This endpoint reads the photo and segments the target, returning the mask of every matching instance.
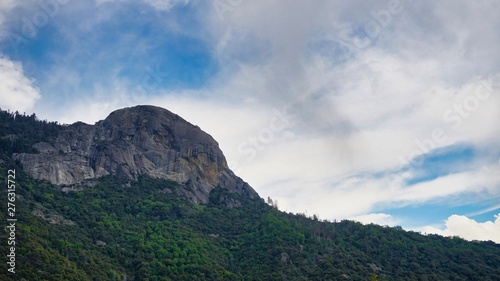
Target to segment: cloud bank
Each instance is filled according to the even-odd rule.
[[[475,240],[484,241],[492,241],[500,244],[500,214],[497,214],[494,221],[488,221],[481,223],[467,217],[459,215],[453,215],[448,218],[445,223],[445,229],[440,229],[430,226],[424,228],[422,232],[430,234],[432,233],[447,236],[457,236],[471,241]]]

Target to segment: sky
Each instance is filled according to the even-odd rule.
[[[470,240],[490,240],[500,243],[500,54],[500,2],[493,0],[474,1],[458,0],[426,1],[396,0],[354,1],[242,0],[48,0],[26,1],[4,0],[0,2],[0,108],[35,114],[41,119],[69,124],[78,121],[94,124],[116,109],[142,104],[160,105],[199,126],[217,140],[234,172],[245,180],[264,198],[271,197],[283,211],[317,216],[327,220],[352,219],[360,222],[402,227],[408,230],[460,237]]]

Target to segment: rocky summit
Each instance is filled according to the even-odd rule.
[[[215,140],[197,126],[191,124],[175,114],[163,108],[151,106],[138,106],[113,111],[107,118],[92,125],[79,122],[64,127],[52,141],[38,143],[33,146],[39,153],[16,153],[13,157],[21,163],[25,171],[35,178],[47,180],[54,184],[68,188],[108,175],[113,175],[135,180],[144,175],[156,178],[173,180],[185,186],[185,195],[197,203],[207,203],[211,189],[219,187],[254,198],[259,196],[248,184],[234,174],[228,167],[224,156]]]

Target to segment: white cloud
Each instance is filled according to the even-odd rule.
[[[383,213],[369,213],[371,214],[357,216],[349,218],[351,220],[357,221],[362,223],[365,224],[371,224],[371,223],[380,225],[395,226],[401,223],[402,222],[398,219],[393,217],[392,215]]]
[[[458,236],[467,240],[474,240],[485,241],[490,240],[497,243],[500,243],[500,214],[495,215],[495,221],[478,222],[465,216],[457,215],[453,215],[448,218],[445,223],[445,229],[441,229],[431,226],[424,227],[421,231],[422,233],[433,234],[437,234],[447,236]]]
[[[146,3],[158,10],[164,11],[168,11],[177,5],[186,5],[192,0],[142,0]]]
[[[487,67],[497,65],[498,56],[490,51],[491,61],[481,65],[465,56],[463,45],[454,43],[461,35],[447,23],[450,16],[457,22],[462,18],[460,11],[446,10],[445,4],[434,7],[417,3],[405,4],[404,13],[393,18],[392,22],[364,49],[355,50],[355,54],[343,63],[338,63],[333,43],[326,55],[306,52],[306,47],[317,36],[325,35],[333,37],[334,43],[340,41],[338,24],[347,28],[373,20],[371,11],[386,8],[387,1],[378,1],[366,7],[357,2],[344,11],[349,12],[351,17],[342,16],[324,2],[310,6],[292,1],[286,8],[289,13],[282,16],[278,11],[285,8],[279,1],[244,3],[228,13],[222,25],[223,34],[218,52],[222,56],[235,55],[234,50],[252,42],[239,41],[237,29],[247,37],[265,42],[262,46],[267,53],[263,64],[260,56],[255,65],[233,56],[247,76],[234,74],[230,82],[238,81],[231,92],[255,103],[292,105],[293,113],[299,117],[293,129],[294,137],[268,145],[262,156],[250,162],[242,161],[244,178],[257,188],[278,199],[283,209],[301,212],[307,210],[327,217],[346,216],[369,213],[376,204],[396,202],[426,202],[468,192],[482,192],[485,188],[494,189],[500,182],[498,178],[475,171],[446,176],[408,188],[400,180],[390,179],[363,178],[358,182],[338,182],[341,178],[350,179],[367,171],[396,170],[413,157],[425,153],[418,144],[433,138],[435,129],[441,129],[444,141],[435,142],[429,150],[464,142],[479,146],[498,140],[499,130],[494,120],[499,119],[498,94],[483,102],[455,129],[452,122],[443,119],[444,112],[474,93],[478,85],[491,83],[491,77],[496,75],[495,68]],[[486,43],[487,33],[496,36],[491,28],[483,29],[482,40],[467,47],[477,53],[499,45],[499,40],[493,39]],[[473,9],[476,16],[488,10],[486,20],[497,21],[489,10],[497,8],[484,4]],[[471,33],[481,33],[480,25],[460,25],[462,30]],[[428,9],[441,9],[437,14],[428,14]],[[426,13],[426,22],[414,21]],[[229,153],[230,157],[238,158],[238,154]],[[305,24],[301,20],[315,18]]]
[[[476,193],[487,191],[496,194],[500,192],[497,188],[500,182],[500,176],[497,174],[492,174],[478,167],[476,171],[472,171],[442,176],[430,181],[422,182],[409,187],[402,187],[392,199],[396,201],[417,202],[424,202],[432,199],[445,198],[453,195],[467,192]]]
[[[21,63],[12,61],[6,58],[0,57],[0,81],[2,81],[0,84],[0,107],[5,110],[6,109],[23,112],[32,109],[36,101],[41,98],[38,88],[35,87],[33,81],[25,76],[23,70]]]

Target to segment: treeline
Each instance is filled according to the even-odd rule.
[[[36,153],[36,150],[31,145],[44,141],[48,141],[52,137],[57,135],[62,127],[61,125],[56,122],[49,122],[45,120],[39,120],[35,114],[29,115],[24,113],[22,114],[17,111],[14,112],[6,111],[0,109],[0,146],[4,154],[10,157],[14,153],[25,152],[32,153]]]

